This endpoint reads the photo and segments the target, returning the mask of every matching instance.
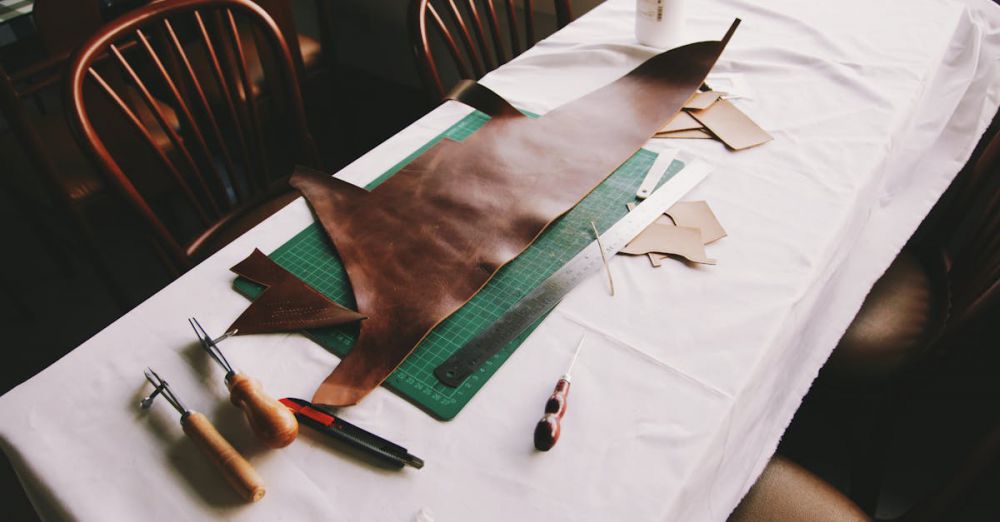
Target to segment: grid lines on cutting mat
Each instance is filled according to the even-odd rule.
[[[541,321],[541,319],[488,361],[459,387],[451,388],[440,383],[433,374],[433,369],[449,357],[482,329],[496,321],[510,307],[594,240],[591,219],[602,233],[626,213],[626,203],[634,201],[635,193],[657,154],[641,149],[628,160],[569,212],[555,222],[523,253],[499,270],[489,283],[466,304],[436,327],[386,381],[386,385],[438,418],[451,419],[458,413]],[[318,223],[313,223],[269,255],[274,261],[336,302],[353,309],[355,304],[347,275],[333,247]],[[441,139],[448,138],[460,141],[471,134],[489,119],[476,110],[366,186],[370,191]],[[316,342],[342,357],[348,353],[357,336],[358,325],[311,330],[306,334]],[[247,296],[256,296],[262,288],[241,278],[233,285]],[[665,182],[684,165],[676,160],[661,181]]]

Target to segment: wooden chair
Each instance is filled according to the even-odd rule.
[[[183,271],[298,196],[285,183],[298,157],[318,167],[316,148],[306,124],[296,67],[287,43],[275,21],[260,6],[249,0],[167,0],[136,9],[103,27],[85,43],[73,59],[67,75],[67,102],[71,123],[80,144],[151,231],[168,268]],[[111,140],[113,133],[95,114],[101,114],[101,103],[108,103],[135,141],[126,147]],[[266,76],[270,95],[264,100],[253,85],[248,60],[253,55],[263,60],[258,65]],[[177,111],[179,126],[174,129],[161,105],[156,103],[156,94]],[[144,123],[137,115],[142,106],[154,114],[155,124]],[[194,51],[210,66],[200,70],[192,67]],[[147,153],[143,162],[135,163],[125,152],[135,154],[137,149]],[[123,84],[135,88],[141,96],[130,98],[123,94]],[[249,53],[242,33],[251,31],[254,53]],[[155,185],[168,185],[173,188],[167,195],[156,195]],[[166,145],[154,139],[157,131],[167,135]],[[111,80],[117,76],[123,78],[119,85]],[[198,41],[196,51],[189,44]]]
[[[429,98],[435,103],[440,101],[453,83],[459,79],[479,79],[487,73],[505,63],[536,43],[536,28],[534,0],[525,0],[521,4],[523,23],[519,23],[518,8],[513,0],[503,2],[492,0],[413,0],[410,13],[410,27],[412,43],[419,71]],[[570,0],[554,0],[557,28],[562,28],[572,20]],[[442,45],[446,50],[452,69],[442,69],[437,57]],[[448,83],[441,78],[452,76],[453,82]]]
[[[870,419],[862,435],[852,442],[856,448],[852,473],[852,497],[870,513],[877,505],[886,452],[894,434],[896,411],[919,389],[919,377],[928,374],[956,349],[975,343],[1000,343],[1000,331],[993,322],[1000,314],[1000,137],[998,116],[953,184],[921,228],[871,290],[862,307],[820,374],[819,391],[854,394],[843,407],[840,416]]]
[[[930,355],[929,350],[944,350],[969,325],[985,318],[985,312],[1000,307],[1000,173],[1000,116],[977,148],[968,164],[932,214],[934,218],[900,254],[876,285],[832,356],[825,371],[838,380],[862,381],[876,384],[885,383],[918,358]]]

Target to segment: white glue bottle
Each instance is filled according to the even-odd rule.
[[[681,43],[686,0],[636,0],[636,24],[635,29],[636,37],[641,44],[652,47],[661,48],[671,48]]]

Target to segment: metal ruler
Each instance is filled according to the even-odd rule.
[[[555,307],[569,291],[590,275],[602,269],[601,247],[609,258],[626,246],[634,238],[702,180],[706,177],[710,170],[707,164],[697,161],[692,161],[666,183],[601,235],[600,242],[594,241],[514,305],[494,323],[480,332],[434,370],[435,376],[444,384],[451,387],[457,387],[491,357],[511,342],[524,330]]]

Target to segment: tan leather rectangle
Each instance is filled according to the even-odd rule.
[[[692,95],[684,104],[684,109],[703,110],[711,106],[725,94],[724,92],[710,91],[699,91]]]
[[[686,111],[680,111],[665,125],[656,132],[658,133],[662,133],[696,129],[702,129],[702,124],[689,115]]]
[[[713,136],[708,132],[702,129],[693,129],[689,130],[685,130],[670,132],[659,132],[654,135],[654,137],[659,138],[682,139],[711,139]]]
[[[762,144],[774,138],[762,129],[728,100],[720,99],[709,108],[702,110],[693,110],[689,113],[731,149],[740,150]]]

